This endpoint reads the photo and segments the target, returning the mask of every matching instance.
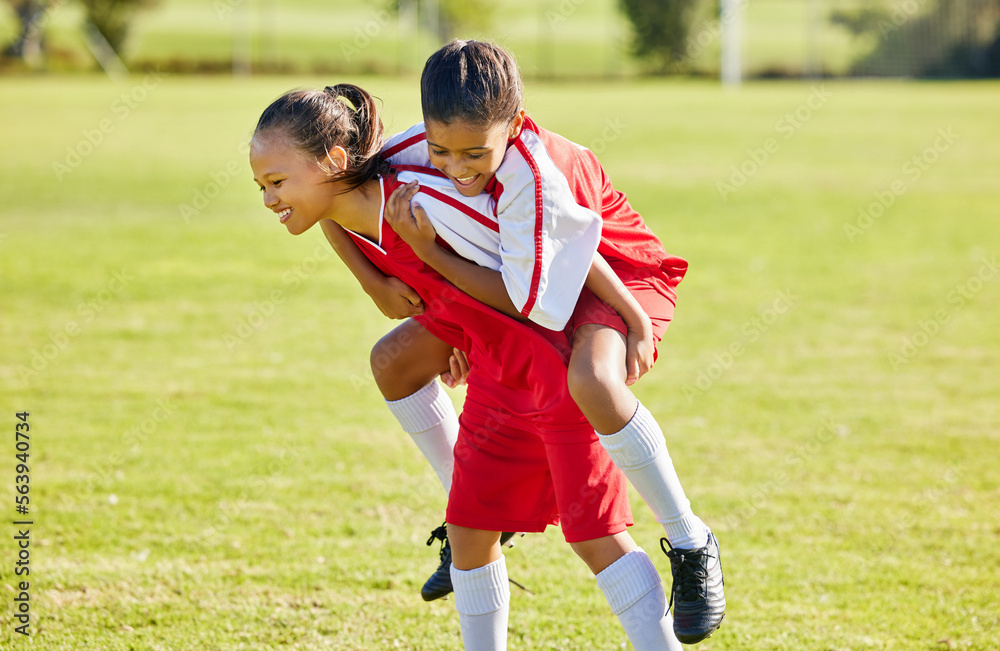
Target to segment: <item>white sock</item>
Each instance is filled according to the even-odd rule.
[[[706,546],[709,529],[692,511],[667,450],[661,429],[649,411],[640,402],[635,414],[621,431],[608,435],[598,435],[600,442],[613,461],[624,473],[652,510],[657,520],[664,528],[671,546],[684,549],[694,549]]]
[[[612,610],[622,625],[629,640],[636,651],[681,651],[681,645],[674,635],[672,619],[667,610],[667,600],[658,574],[651,560],[640,547],[623,556],[596,576],[598,585],[604,594]]]
[[[502,555],[498,560],[479,568],[465,571],[451,567],[451,577],[454,590],[456,608],[459,614],[462,636],[466,651],[494,651],[506,649],[510,594],[505,559]]]
[[[451,401],[435,380],[411,395],[396,401],[385,401],[388,407],[400,424],[403,430],[407,432],[427,459],[440,480],[447,496],[450,491],[454,461],[454,448],[459,429],[458,416]]]

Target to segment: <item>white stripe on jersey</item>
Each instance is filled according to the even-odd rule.
[[[449,180],[436,175],[407,170],[398,172],[398,179],[405,184],[416,179],[422,189],[413,200],[422,206],[438,234],[459,255],[479,265],[496,271],[501,269],[500,242],[499,228],[493,214],[493,201],[490,195],[482,194],[471,198],[460,195]],[[454,205],[458,203],[479,214],[478,221]],[[434,194],[446,197],[449,201],[437,198]],[[483,223],[493,224],[492,228]]]
[[[381,151],[383,156],[388,155],[388,160],[395,165],[413,165],[431,168],[432,166],[427,147],[424,124],[421,122],[411,127],[402,133],[396,134],[387,139]]]
[[[555,330],[563,329],[574,310],[600,242],[603,218],[595,212],[578,205],[565,176],[555,165],[537,134],[525,129],[519,137],[519,142],[509,147],[495,178],[504,188],[497,204],[504,282],[513,301],[523,312],[526,306],[531,310],[526,316],[543,327]]]
[[[399,179],[406,182],[416,178],[420,184],[448,197],[447,202],[421,192],[419,199],[439,235],[460,255],[481,266],[500,271],[507,291],[515,306],[533,322],[553,330],[563,329],[574,311],[600,241],[602,219],[597,213],[578,205],[565,177],[552,160],[537,134],[525,129],[520,136],[520,147],[512,144],[495,176],[504,189],[497,204],[489,193],[470,198],[462,196],[447,178],[410,171],[400,172]],[[396,165],[430,166],[423,125],[419,124],[388,140],[382,151],[390,153],[389,162]],[[498,228],[498,233],[454,206],[456,201],[472,209]]]

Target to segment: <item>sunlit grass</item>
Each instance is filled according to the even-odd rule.
[[[241,81],[166,76],[123,117],[114,107],[144,79],[117,87],[101,78],[2,79],[4,140],[0,218],[0,391],[10,432],[18,409],[32,412],[32,604],[34,647],[50,649],[459,648],[454,602],[424,604],[417,591],[438,559],[423,541],[442,518],[444,497],[418,452],[386,412],[368,372],[367,349],[391,324],[381,317],[315,232],[292,239],[262,207],[245,158],[245,144],[262,107],[288,88],[354,80],[383,98],[392,131],[419,119],[416,80],[268,78]],[[996,84],[826,84],[827,100],[786,137],[776,124],[817,92],[811,84],[752,84],[733,94],[707,83],[647,82],[636,84],[528,84],[528,108],[541,124],[596,148],[614,180],[672,251],[692,262],[654,373],[640,383],[637,393],[664,425],[669,448],[696,509],[718,533],[725,557],[729,611],[722,629],[699,649],[991,649],[1000,645],[996,584],[1000,487],[995,470],[1000,416],[997,253],[1000,155]],[[511,575],[535,593],[513,592],[511,648],[614,649],[625,637],[586,570],[555,531],[522,539],[508,555]],[[904,192],[858,235],[846,228],[899,178],[908,181]],[[958,136],[916,180],[903,167],[950,127]],[[769,137],[781,145],[731,193],[719,190]],[[653,554],[659,528],[634,494],[635,539]],[[0,636],[4,646],[25,646],[11,619],[14,593],[6,589]],[[13,530],[0,545],[1,583],[15,587]],[[0,492],[13,515],[13,435],[0,474]],[[670,566],[657,551],[653,558],[665,578]]]

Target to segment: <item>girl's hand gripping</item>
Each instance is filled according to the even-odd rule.
[[[654,348],[652,325],[648,315],[640,312],[632,318],[626,320],[628,331],[626,342],[626,386],[632,386],[647,372],[651,369],[654,361]]]
[[[419,294],[405,283],[396,277],[386,276],[384,281],[371,288],[367,292],[380,311],[387,317],[391,319],[404,319],[424,313],[425,307]]]
[[[415,180],[393,191],[386,205],[385,217],[391,227],[414,251],[421,259],[425,259],[426,253],[436,247],[436,232],[421,205],[410,202],[419,190],[419,186]]]
[[[450,388],[454,388],[461,385],[466,384],[470,369],[468,360],[464,352],[459,349],[454,348],[449,360],[450,370],[440,375],[442,381]]]

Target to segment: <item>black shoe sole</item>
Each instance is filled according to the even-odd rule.
[[[699,643],[711,637],[720,628],[725,615],[723,615],[722,619],[720,619],[719,625],[714,629],[706,634],[699,636],[684,636],[678,635],[675,630],[675,635],[682,644],[691,645]]]

